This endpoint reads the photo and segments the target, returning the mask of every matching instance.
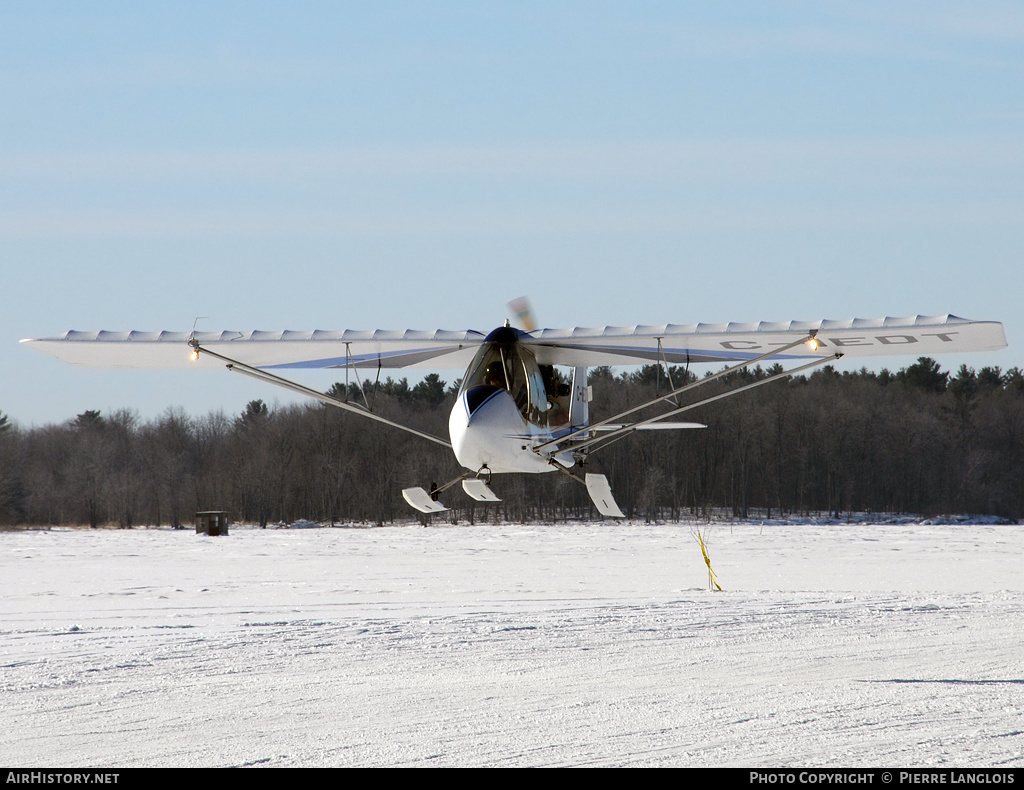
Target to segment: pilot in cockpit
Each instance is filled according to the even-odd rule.
[[[507,390],[507,386],[502,363],[499,361],[493,361],[486,367],[484,378],[484,384],[487,386],[495,387]]]

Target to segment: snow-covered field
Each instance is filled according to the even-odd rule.
[[[690,525],[597,524],[588,525],[286,530],[233,529],[229,537],[211,538],[167,530],[99,531],[61,530],[0,533],[0,764],[19,766],[435,765],[1024,766],[1024,527],[981,525],[716,525],[708,533],[709,556],[725,592],[708,592],[707,570]]]

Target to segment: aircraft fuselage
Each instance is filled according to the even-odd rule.
[[[569,387],[552,367],[539,365],[532,351],[519,341],[522,332],[511,327],[502,327],[489,334],[466,371],[457,400],[449,419],[449,431],[456,458],[463,467],[477,472],[484,468],[495,473],[527,472],[536,473],[552,471],[551,453],[539,454],[532,449],[569,429]],[[568,467],[574,464],[574,457],[568,452],[553,455],[559,463]]]

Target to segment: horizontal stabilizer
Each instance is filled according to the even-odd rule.
[[[708,427],[704,424],[695,422],[656,422],[634,426],[637,430],[668,430],[691,429],[700,429]],[[603,424],[593,427],[597,431],[608,431],[631,427],[634,427],[629,424]]]
[[[615,501],[611,491],[609,483],[605,475],[587,473],[585,477],[586,486],[596,508],[604,516],[619,518],[625,517]]]
[[[427,491],[420,487],[402,489],[402,494],[409,505],[418,510],[425,513],[433,513],[442,512],[448,510],[442,503],[433,499]]]
[[[493,502],[502,501],[494,493],[492,489],[481,478],[467,478],[462,481],[463,488],[467,495],[478,501]]]

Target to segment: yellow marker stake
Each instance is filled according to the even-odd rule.
[[[700,545],[705,562],[708,568],[709,578],[709,590],[712,584],[719,591],[723,591],[717,581],[717,579],[711,565],[702,536],[699,530],[696,530],[696,534]]]

